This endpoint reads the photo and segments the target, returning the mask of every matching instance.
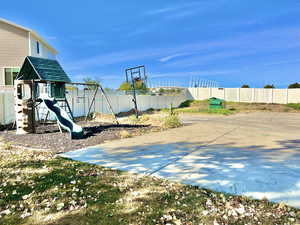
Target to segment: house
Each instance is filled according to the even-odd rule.
[[[43,58],[51,59],[55,59],[57,54],[57,50],[48,43],[39,35],[34,31],[1,18],[0,19],[0,89],[10,88],[14,84],[14,80],[20,69],[27,55],[28,56],[33,56]]]

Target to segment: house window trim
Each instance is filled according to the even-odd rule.
[[[2,73],[4,78],[3,82],[4,81],[4,86],[12,86],[15,84],[10,85],[6,85],[5,82],[6,84],[5,70],[6,69],[19,69],[20,72],[21,67],[15,66],[4,66],[3,69],[3,73]],[[12,79],[13,81],[13,78]]]

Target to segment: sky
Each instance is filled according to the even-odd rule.
[[[73,81],[81,81],[87,77],[98,80],[106,87],[117,88],[125,79],[125,69],[144,64],[150,81],[154,84],[171,84],[187,86],[191,79],[200,79],[217,81],[221,87],[239,87],[244,84],[257,88],[262,87],[266,84],[273,84],[279,88],[285,88],[289,83],[300,82],[300,1],[295,0],[163,0],[140,1],[136,0],[117,1],[91,0],[80,1],[46,0],[29,0],[23,1],[12,0],[1,2],[0,11],[0,17],[29,28],[35,30],[59,51],[57,58]]]

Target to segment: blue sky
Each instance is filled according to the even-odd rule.
[[[114,1],[95,0],[75,1],[50,0],[40,1],[33,0],[21,1],[12,0],[1,2],[0,16],[11,21],[35,30],[40,34],[59,51],[58,59],[73,81],[81,81],[85,76],[100,80],[105,87],[117,87],[125,78],[124,69],[139,65],[146,65],[147,74],[153,82],[165,81],[175,83],[179,85],[188,85],[191,76],[205,79],[218,81],[221,87],[238,87],[244,84],[248,84],[252,87],[261,87],[269,82],[277,87],[284,87],[293,82],[300,82],[300,0],[197,0],[190,0]]]

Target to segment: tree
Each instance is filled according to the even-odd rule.
[[[105,92],[109,93],[114,91],[112,88],[106,87],[104,89]]]
[[[98,80],[87,77],[88,78],[84,78],[83,80],[85,84],[90,84],[85,86],[87,87],[83,88],[86,90],[94,90],[98,88],[96,85],[100,85],[100,81],[98,81]]]
[[[300,84],[296,82],[297,83],[293,83],[288,86],[289,89],[294,88],[300,88]]]
[[[124,91],[128,91],[132,90],[132,87],[130,83],[128,82],[123,82],[118,89],[119,90]]]
[[[146,85],[142,80],[139,80],[135,82],[135,86],[136,90],[140,90],[138,91],[142,92],[146,93],[148,90],[147,86]]]
[[[242,88],[250,88],[250,86],[246,84],[245,84],[240,87]]]
[[[76,91],[78,88],[76,86],[70,85],[66,85],[66,90],[69,91]]]
[[[264,86],[264,88],[269,89],[275,88],[276,87],[272,84],[273,85],[268,84]]]
[[[135,88],[135,89],[141,93],[146,93],[148,92],[148,88],[145,83],[141,80],[137,80],[134,82]],[[133,85],[131,83],[127,82],[123,82],[118,89],[118,90],[125,91],[132,91],[133,89]]]

